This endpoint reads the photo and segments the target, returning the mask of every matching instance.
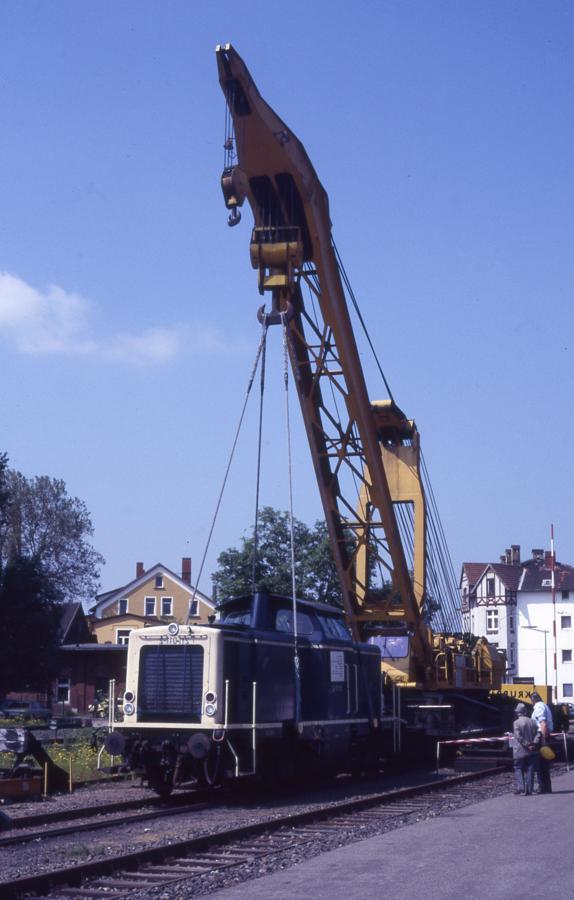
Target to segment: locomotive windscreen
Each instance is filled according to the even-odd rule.
[[[138,692],[138,717],[140,721],[165,721],[200,722],[201,718],[204,651],[202,646],[194,645],[160,645],[143,647],[140,654],[140,662]]]

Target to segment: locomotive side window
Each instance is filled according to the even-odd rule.
[[[317,617],[320,623],[326,637],[336,638],[334,639],[350,641],[351,640],[351,636],[347,628],[342,620],[333,616],[324,616],[317,613]]]
[[[251,621],[251,610],[246,610],[244,611],[230,611],[229,613],[225,614],[222,620],[225,624],[234,625],[250,625]]]
[[[282,609],[277,611],[275,618],[275,630],[280,632],[293,633],[293,614],[292,610]],[[311,635],[315,630],[312,620],[306,613],[301,612],[297,612],[297,631],[299,635]]]

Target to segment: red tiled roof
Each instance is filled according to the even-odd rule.
[[[489,564],[487,563],[464,562],[462,567],[467,576],[469,583],[469,589],[471,592],[474,586]]]
[[[519,585],[523,570],[521,565],[513,565],[498,563],[496,564],[490,564],[489,568],[495,572],[505,586],[508,590],[516,591]]]

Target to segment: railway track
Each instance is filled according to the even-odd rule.
[[[179,841],[172,839],[166,844],[8,881],[0,882],[0,897],[15,898],[37,894],[48,894],[54,898],[90,897],[95,898],[125,897],[134,893],[160,887],[164,889],[184,881],[189,895],[217,888],[218,879],[234,870],[237,880],[246,880],[258,873],[268,860],[279,866],[283,857],[287,866],[301,853],[322,853],[337,844],[348,843],[437,814],[444,810],[478,801],[492,795],[492,790],[509,790],[510,780],[506,766],[449,777],[413,787],[407,787],[326,804],[309,810]]]
[[[208,799],[213,799],[213,791],[194,791],[174,795],[167,801],[157,796],[82,807],[70,808],[53,812],[45,811],[32,815],[17,816],[12,819],[11,829],[16,831],[54,823],[85,819],[125,812],[131,809],[140,810],[149,808],[154,809],[165,807],[173,808],[180,805],[184,806],[196,801],[201,803]]]
[[[72,824],[50,826],[50,821],[43,823],[48,826],[35,831],[29,830],[30,826],[20,824],[12,831],[0,837],[0,850],[5,847],[22,844],[27,842],[109,828],[119,824],[125,825],[195,812],[213,805],[214,800],[213,795],[208,799],[194,798],[193,802],[150,804],[155,809],[127,814],[126,810],[143,806],[142,802],[134,801],[129,804],[110,804],[106,807],[92,807],[81,810],[74,810],[72,818],[76,820],[84,818],[88,821],[76,821]],[[66,813],[53,814],[53,822],[57,823],[68,820]],[[36,824],[37,817],[30,817]]]

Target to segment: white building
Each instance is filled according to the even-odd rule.
[[[520,545],[513,545],[500,559],[500,563],[463,563],[460,583],[463,617],[466,629],[476,635],[484,635],[500,649],[506,651],[508,663],[508,681],[518,680],[551,685],[556,701],[572,701],[574,694],[574,664],[573,660],[574,640],[574,567],[555,562],[553,567],[551,553],[535,549],[530,560],[520,562]],[[554,576],[554,592],[551,586]]]
[[[533,549],[533,559],[523,564],[523,573],[519,587],[518,622],[520,635],[518,663],[519,673],[523,678],[533,676],[533,681],[538,684],[548,683],[553,686],[556,701],[572,701],[574,694],[574,665],[573,660],[574,638],[573,626],[574,616],[574,568],[556,562],[554,566],[555,591],[552,591],[552,554]]]

